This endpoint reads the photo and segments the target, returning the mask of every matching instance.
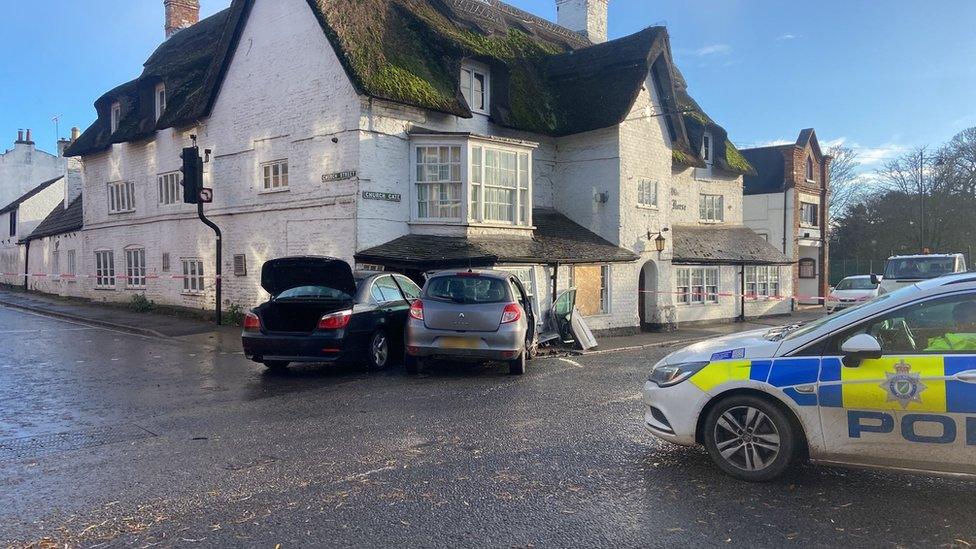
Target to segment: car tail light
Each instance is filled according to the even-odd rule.
[[[424,320],[424,311],[423,304],[421,300],[417,299],[411,305],[409,312],[410,317],[417,320]]]
[[[501,320],[501,324],[510,323],[518,321],[521,317],[522,313],[520,308],[517,304],[511,303],[506,305],[503,311],[502,319]]]
[[[456,273],[456,276],[461,277],[481,277],[480,273],[471,271],[467,271],[463,272],[460,272]]]
[[[334,330],[343,329],[347,327],[351,319],[352,311],[350,310],[344,310],[323,316],[318,323],[318,328],[322,330]]]
[[[243,327],[244,331],[252,332],[256,332],[261,330],[261,322],[259,317],[255,313],[249,312],[244,317]]]

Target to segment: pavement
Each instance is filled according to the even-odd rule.
[[[234,352],[240,351],[240,328],[232,326],[219,326],[195,316],[136,311],[117,304],[102,304],[80,299],[46,295],[7,287],[0,289],[0,305],[39,313],[50,316],[152,337],[171,337],[214,346],[222,350]],[[599,346],[589,353],[611,352],[690,342],[768,326],[775,326],[814,319],[825,314],[822,308],[799,310],[790,315],[747,320],[747,322],[726,322],[688,327],[674,332],[646,332],[626,336],[598,337]]]
[[[235,353],[188,338],[148,336],[0,306],[3,346],[0,361],[0,547],[224,547],[393,547],[594,547],[900,547],[971,546],[976,543],[976,481],[804,465],[770,484],[745,484],[719,473],[701,449],[676,447],[653,438],[643,429],[639,391],[650,366],[674,347],[651,346],[607,353],[534,359],[525,376],[508,376],[506,367],[440,364],[418,376],[407,376],[401,367],[371,374],[356,366],[303,365],[275,375]]]

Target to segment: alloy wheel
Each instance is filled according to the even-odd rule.
[[[722,458],[728,463],[737,468],[746,471],[760,471],[771,465],[780,453],[780,434],[774,422],[761,410],[751,406],[737,406],[728,409],[721,415],[716,423],[713,434],[715,445]]]
[[[385,366],[389,356],[388,340],[384,332],[377,332],[372,339],[371,351],[373,363],[376,366],[381,368]]]

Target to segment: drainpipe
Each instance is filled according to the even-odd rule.
[[[556,263],[551,264],[552,270],[551,283],[552,281],[552,292],[550,302],[550,307],[554,304],[557,297],[558,277],[558,268],[560,264]]]
[[[739,322],[745,322],[746,318],[745,306],[746,300],[745,291],[746,287],[745,282],[745,277],[746,265],[743,263],[740,268],[740,311]]]
[[[25,276],[24,283],[24,289],[25,291],[29,290],[29,257],[30,239],[25,242],[25,265],[24,272]]]

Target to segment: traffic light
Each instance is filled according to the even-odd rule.
[[[203,164],[199,154],[199,147],[190,147],[183,149],[181,156],[183,164],[181,171],[183,175],[183,202],[190,204],[197,204],[199,200],[199,191],[203,184]]]

